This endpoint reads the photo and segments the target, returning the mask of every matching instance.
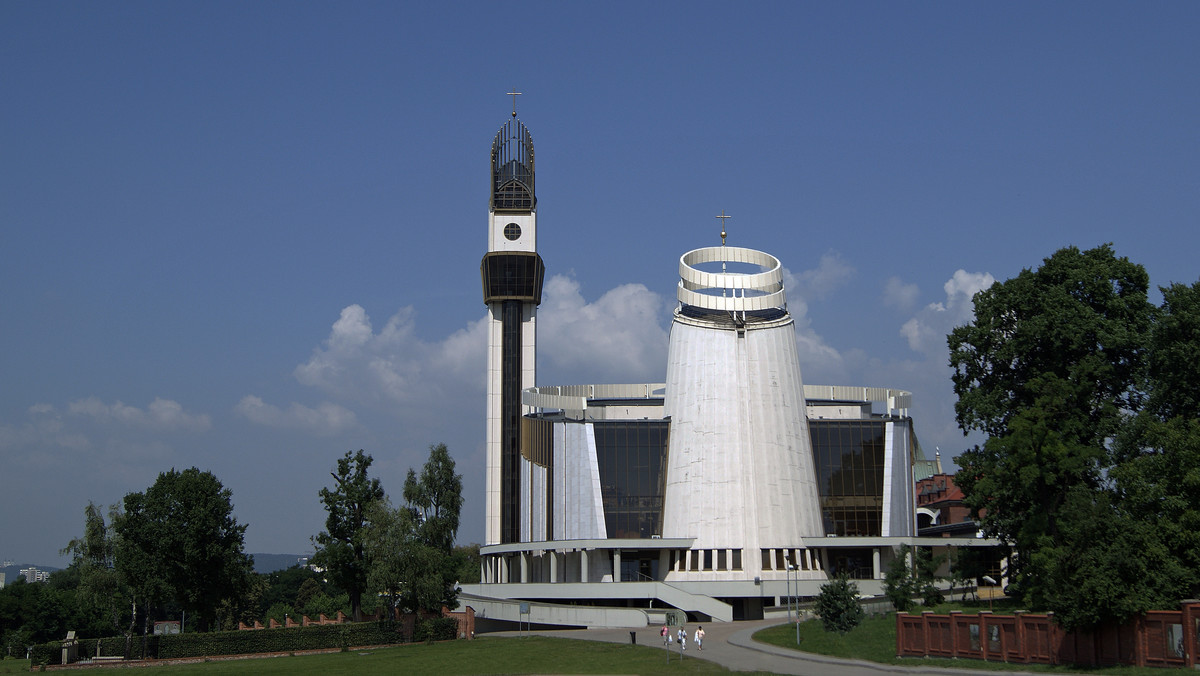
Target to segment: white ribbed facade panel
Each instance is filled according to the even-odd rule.
[[[559,540],[602,539],[607,537],[595,443],[591,425],[571,423],[555,423],[554,428],[554,446],[553,453],[555,506],[554,511],[554,539]]]
[[[916,535],[915,518],[915,483],[912,470],[912,450],[910,445],[911,433],[908,422],[899,423],[891,422],[886,424],[886,438],[885,449],[882,536],[889,537]]]
[[[491,544],[500,542],[501,462],[500,442],[502,393],[501,389],[502,369],[502,323],[499,304],[490,304],[489,308],[487,364],[486,424],[485,447],[486,466],[485,472],[485,542]]]
[[[798,547],[804,537],[823,536],[823,531],[793,325],[791,321],[778,322],[768,328],[737,330],[677,318],[671,330],[664,413],[672,419],[664,507],[663,538],[695,537],[695,548],[743,549],[747,568],[758,567],[758,549]]]

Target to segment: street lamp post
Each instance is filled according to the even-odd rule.
[[[793,568],[792,564],[788,563],[786,567],[786,584],[788,600],[787,598],[788,619],[789,623],[793,621],[792,612],[792,607],[791,576],[791,572]]]
[[[794,601],[796,608],[795,628],[797,645],[799,645],[799,615],[798,600],[790,592],[792,571],[796,569],[796,591],[798,595],[798,571],[793,563],[787,566],[787,572],[789,583],[789,621],[791,621],[791,608]]]

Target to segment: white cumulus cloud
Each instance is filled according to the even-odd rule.
[[[323,402],[314,408],[293,402],[285,409],[266,403],[258,396],[247,395],[235,406],[235,412],[253,422],[271,427],[302,430],[323,436],[330,436],[357,426],[357,418],[353,412],[338,404]]]
[[[144,409],[128,405],[120,401],[107,404],[97,397],[93,396],[68,403],[69,414],[87,417],[100,422],[112,422],[133,427],[161,430],[175,430],[204,431],[212,427],[208,414],[188,414],[178,402],[166,399],[156,398]]]
[[[794,298],[799,297],[808,301],[823,300],[849,281],[855,275],[855,269],[850,265],[836,252],[829,252],[821,256],[817,267],[795,275],[784,269],[784,281],[789,301]]]
[[[883,301],[886,306],[893,307],[905,311],[909,310],[914,307],[919,296],[919,287],[915,284],[906,284],[898,277],[893,276],[886,280],[883,293]]]
[[[921,310],[901,327],[900,332],[907,340],[911,349],[931,356],[946,351],[945,337],[953,328],[974,321],[973,296],[979,291],[990,287],[996,280],[988,273],[969,273],[959,268],[943,287],[946,295],[945,300],[931,303]]]
[[[612,383],[657,381],[665,377],[666,355],[668,336],[663,324],[669,315],[665,300],[641,284],[627,284],[612,288],[591,304],[584,299],[577,280],[556,274],[547,281],[538,313],[538,357],[549,368],[553,383],[539,376],[539,381],[551,384]]]
[[[465,388],[482,389],[485,365],[486,321],[479,320],[439,341],[423,341],[416,335],[416,315],[411,307],[400,309],[376,332],[365,309],[356,304],[343,309],[322,346],[316,348],[308,361],[297,366],[293,375],[303,384],[318,388],[339,399],[365,402],[375,405],[430,403],[440,395],[460,392]]]

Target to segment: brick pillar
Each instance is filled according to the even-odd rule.
[[[1200,649],[1200,600],[1189,599],[1181,602],[1182,620],[1185,639],[1185,666],[1194,669],[1200,662],[1197,658],[1197,653]]]
[[[1026,637],[1024,617],[1025,611],[1018,610],[1013,612],[1015,622],[1014,639],[1016,644],[1013,648],[1021,661],[1027,663],[1030,661],[1030,655],[1026,643]]]
[[[992,618],[992,611],[980,611],[978,617],[979,621],[980,639],[980,645],[982,652],[982,659],[985,661],[991,661],[988,629],[989,629],[989,622]]]
[[[959,636],[961,632],[959,630],[959,621],[962,616],[962,611],[950,611],[949,615],[950,635],[952,652],[953,658],[958,658],[961,647],[959,644]]]
[[[1135,636],[1135,666],[1147,666],[1148,644],[1148,640],[1144,617],[1136,617],[1133,623],[1133,628]]]
[[[921,648],[923,655],[928,656],[929,652],[930,635],[929,620],[933,613],[932,611],[922,611],[921,615],[922,619]]]
[[[1065,636],[1063,631],[1054,621],[1054,613],[1051,611],[1046,613],[1048,624],[1048,650],[1050,658],[1050,664],[1054,665],[1059,664],[1059,655]]]

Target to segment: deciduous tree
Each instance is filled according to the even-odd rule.
[[[129,588],[123,584],[115,567],[116,549],[116,537],[114,524],[120,515],[119,505],[110,505],[107,523],[99,507],[90,501],[85,509],[85,520],[84,535],[71,540],[60,553],[72,555],[71,567],[77,569],[80,577],[76,594],[78,602],[83,606],[94,608],[104,617],[113,630],[119,630],[127,607],[131,601]]]
[[[452,609],[457,607],[457,580],[466,555],[453,550],[462,504],[462,477],[455,472],[455,465],[444,443],[430,447],[430,455],[419,478],[414,470],[409,470],[404,489],[405,504],[395,510],[385,503],[378,505],[370,530],[371,587],[392,598],[394,607],[407,611],[436,611],[443,605]]]
[[[328,513],[325,529],[314,538],[316,549],[314,564],[324,567],[333,583],[348,593],[354,621],[362,621],[362,596],[367,587],[367,566],[365,540],[371,508],[385,496],[379,480],[368,476],[368,470],[373,461],[371,456],[360,450],[355,453],[347,452],[337,463],[337,471],[331,474],[335,482],[333,488],[323,488],[319,495]]]
[[[1043,261],[1043,265],[975,294],[975,321],[954,330],[948,338],[958,421],[964,431],[978,430],[990,435],[986,442],[960,455],[956,483],[964,490],[964,501],[980,519],[985,532],[1017,546],[1022,568],[1010,571],[1027,591],[1046,583],[1046,575],[1034,576],[1027,565],[1038,560],[1034,553],[1059,541],[1063,518],[1078,516],[1079,510],[1066,511],[1066,499],[1077,486],[1085,495],[1103,490],[1107,471],[1113,465],[1107,442],[1144,402],[1147,344],[1154,309],[1147,299],[1148,276],[1142,267],[1116,255],[1108,244],[1085,252],[1068,246]]]
[[[124,501],[124,513],[117,518],[115,530],[119,537],[116,553],[116,568],[144,599],[151,602],[167,599],[175,601],[193,617],[202,631],[210,628],[222,603],[240,598],[247,587],[252,571],[252,559],[243,552],[244,525],[239,525],[233,515],[232,493],[212,474],[193,467],[182,472],[174,470],[162,473],[148,491],[126,494]]]

